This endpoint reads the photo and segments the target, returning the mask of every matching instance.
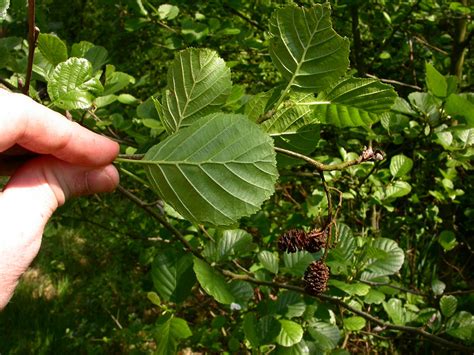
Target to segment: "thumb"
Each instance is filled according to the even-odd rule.
[[[76,166],[57,159],[51,156],[44,156],[28,162],[16,171],[0,195],[0,285],[9,288],[4,284],[10,282],[15,283],[21,275],[28,267],[38,252],[44,227],[56,208],[64,203],[68,197],[94,193],[112,191],[118,183],[119,178],[117,170],[112,165],[96,168]]]

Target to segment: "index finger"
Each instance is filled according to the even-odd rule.
[[[60,114],[37,103],[25,95],[10,93],[0,88],[0,153],[17,144],[29,150],[41,154],[49,154],[69,163],[88,166],[100,166],[108,164],[117,156],[119,148],[118,144],[87,129],[74,122],[70,121]]]

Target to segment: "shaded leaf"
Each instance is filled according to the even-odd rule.
[[[229,304],[234,302],[234,297],[230,291],[229,286],[222,275],[213,270],[211,266],[204,261],[195,257],[194,258],[194,270],[198,280],[202,288],[217,301],[224,304]]]
[[[474,316],[468,312],[460,311],[450,319],[446,326],[448,334],[459,339],[467,341],[472,342],[474,341]]]
[[[327,3],[322,5],[317,4],[308,9],[289,6],[275,11],[270,21],[270,32],[272,36],[270,44],[270,54],[273,62],[291,86],[300,89],[315,91],[325,87],[330,83],[345,73],[349,64],[349,40],[340,36],[333,30],[330,17],[330,7]]]
[[[220,113],[203,119],[169,137],[149,150],[141,163],[146,164],[145,169],[152,186],[162,198],[184,217],[195,223],[207,223],[219,226],[232,225],[241,217],[250,215],[258,210],[263,202],[273,193],[277,174],[272,140],[255,124],[247,120],[244,116]]]
[[[452,94],[448,98],[445,105],[445,109],[447,114],[455,118],[463,117],[469,127],[474,127],[474,104],[466,98],[461,95]]]
[[[172,355],[176,354],[179,341],[187,338],[191,336],[192,332],[185,320],[174,316],[170,314],[168,314],[159,318],[156,324],[155,332],[154,332],[157,345],[156,354],[165,355]]]
[[[298,251],[294,253],[284,253],[283,258],[285,269],[285,271],[295,276],[301,276],[304,272],[308,266],[314,259],[312,255],[306,251]]]
[[[341,336],[340,331],[337,326],[324,322],[316,322],[311,324],[308,330],[311,336],[317,343],[319,348],[326,351],[334,349],[337,345],[339,341]]]
[[[67,48],[66,45],[60,38],[53,34],[46,34],[40,33],[38,38],[37,47],[42,54],[45,59],[54,66],[58,64],[67,60],[68,58]]]
[[[368,293],[365,295],[364,299],[364,303],[369,304],[381,304],[385,299],[385,295],[384,293],[374,289],[370,289]]]
[[[361,277],[362,280],[368,280],[379,277],[388,275],[392,275],[399,271],[403,264],[404,260],[404,252],[395,241],[385,238],[377,238],[371,242],[371,248],[377,252],[374,254],[365,261],[366,268]]]
[[[378,121],[385,115],[389,117],[389,112],[395,101],[397,95],[392,86],[383,83],[375,79],[346,77],[334,83],[326,89],[318,94],[316,101],[314,101],[314,110],[316,118],[323,122],[331,124],[340,127],[369,126]]]
[[[440,300],[440,308],[441,312],[444,316],[449,318],[450,317],[455,313],[457,306],[457,298],[451,295],[443,295]]]
[[[289,319],[302,316],[306,308],[306,304],[301,296],[302,295],[292,291],[284,291],[279,294],[276,302],[275,303],[275,312],[284,316]]]
[[[230,77],[230,70],[222,59],[218,57],[217,53],[211,50],[190,48],[178,53],[169,69],[167,79],[167,87],[163,93],[161,118],[164,126],[170,134],[176,132],[182,127],[188,126],[197,120],[208,114],[219,111],[224,104],[231,91],[232,85]]]
[[[264,267],[264,268],[273,273],[276,274],[278,273],[278,267],[279,261],[278,254],[269,251],[263,250],[265,251],[261,251],[258,255],[258,258],[260,262]]]
[[[429,91],[435,96],[443,98],[447,96],[448,85],[445,77],[439,72],[435,69],[433,65],[429,63],[425,63],[426,75],[426,83]]]
[[[258,334],[257,325],[257,320],[256,316],[252,313],[248,313],[244,315],[243,324],[243,328],[246,339],[250,342],[252,348],[257,348],[260,344],[260,334]]]
[[[391,183],[386,187],[385,192],[385,198],[386,200],[391,199],[402,197],[409,194],[410,193],[412,188],[410,184],[404,181],[393,181],[395,182]]]
[[[445,251],[448,251],[454,249],[458,244],[456,237],[453,231],[444,230],[440,233],[438,241]]]

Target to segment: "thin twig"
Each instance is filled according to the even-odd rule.
[[[394,80],[390,79],[387,79],[379,78],[374,75],[366,73],[365,75],[370,78],[372,78],[380,80],[380,81],[385,83],[397,85],[407,87],[414,89],[418,91],[422,91],[422,88],[416,85],[409,84]]]
[[[226,4],[224,4],[224,8],[228,10],[232,13],[233,13],[242,19],[258,29],[259,30],[263,32],[267,31],[266,30],[265,28],[255,21],[251,19],[244,14],[232,7]]]
[[[28,61],[26,73],[26,78],[24,87],[22,89],[23,94],[29,95],[29,89],[31,81],[32,71],[34,59],[34,54],[39,33],[39,29],[35,26],[35,0],[28,0],[28,28],[29,26],[28,34],[28,42],[29,48],[28,57]]]
[[[417,334],[435,343],[445,347],[469,352],[470,353],[474,352],[474,348],[461,345],[447,340],[427,332],[424,329],[408,326],[397,325],[386,322],[370,314],[353,307],[347,304],[340,299],[322,294],[316,296],[308,292],[302,287],[269,281],[258,280],[247,275],[237,274],[227,270],[222,270],[223,274],[232,278],[232,279],[245,281],[253,284],[291,290],[302,294],[306,294],[334,304],[377,324],[386,329],[398,330],[415,334]]]
[[[391,288],[405,292],[417,295],[427,296],[425,294],[421,292],[416,290],[408,289],[398,286],[388,283],[375,282],[363,280],[358,280],[359,282],[372,286],[383,286]]]
[[[161,224],[177,238],[184,245],[187,250],[200,259],[204,259],[202,255],[196,250],[192,246],[185,238],[178,229],[166,221],[164,217],[154,209],[149,206],[148,203],[142,200],[137,196],[128,190],[123,187],[119,185],[116,190],[118,191],[137,205],[149,214]]]

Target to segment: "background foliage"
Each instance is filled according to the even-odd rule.
[[[179,349],[212,353],[302,353],[437,352],[441,347],[466,351],[474,342],[472,259],[473,212],[472,167],[474,106],[471,9],[469,0],[331,1],[333,29],[339,34],[338,48],[350,58],[351,72],[345,73],[344,55],[332,61],[343,69],[325,80],[305,80],[306,58],[296,46],[287,51],[277,37],[280,30],[303,34],[302,20],[294,22],[283,1],[232,1],[184,2],[47,0],[38,2],[36,20],[41,31],[36,51],[30,95],[85,125],[120,141],[125,154],[146,153],[159,163],[155,166],[122,164],[122,187],[115,194],[71,201],[58,212],[46,229],[42,250],[8,307],[0,315],[0,353],[40,352],[174,353]],[[201,214],[212,219],[202,225],[177,202],[195,201],[200,192],[165,204],[157,198],[153,186],[163,198],[166,192],[144,180],[159,168],[167,176],[180,169],[197,145],[184,136],[201,132],[203,142],[212,138],[184,109],[187,104],[168,95],[179,90],[180,60],[193,63],[193,52],[213,61],[209,71],[221,80],[212,102],[227,113],[208,117],[210,125],[224,125],[232,112],[241,114],[232,134],[239,136],[238,126],[250,131],[249,146],[266,136],[242,115],[258,123],[273,139],[266,148],[254,146],[252,162],[267,161],[273,146],[298,152],[327,165],[352,161],[369,145],[384,152],[384,159],[317,174],[313,164],[278,153],[279,177],[274,195],[260,209],[236,204],[237,215],[249,215],[236,224],[217,216],[228,206],[224,191],[215,188],[224,206],[212,206]],[[337,215],[337,242],[326,256],[332,274],[327,292],[314,298],[299,286],[306,267],[324,253],[278,252],[277,238],[288,229],[321,226],[332,209]],[[6,19],[0,23],[0,77],[5,85],[16,87],[25,81],[28,53],[25,29],[27,10],[23,1],[11,0]],[[260,190],[242,197],[259,205],[267,196],[277,172],[267,167],[268,183]],[[199,157],[212,164],[199,179],[205,185],[208,176],[222,176],[222,164],[211,155]],[[286,87],[289,97],[267,117],[267,108]],[[184,146],[182,151],[166,152],[166,134],[176,132],[171,138]],[[281,64],[293,56],[302,61],[287,74]],[[319,70],[328,70],[317,51],[309,53]],[[197,97],[190,113],[212,109]],[[333,196],[329,207],[324,184]],[[299,1],[297,5],[310,8],[314,3]],[[185,112],[178,121],[173,121],[176,112]],[[190,47],[210,49],[183,51]],[[0,11],[9,3],[0,1]]]

